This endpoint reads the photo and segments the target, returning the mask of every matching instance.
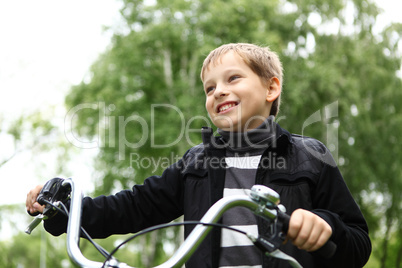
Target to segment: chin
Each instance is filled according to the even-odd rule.
[[[240,128],[237,126],[217,126],[219,129],[230,132],[242,132],[242,128]]]
[[[238,132],[242,131],[243,127],[238,125],[236,119],[236,122],[232,122],[234,121],[233,119],[229,117],[218,116],[212,120],[212,122],[216,127],[222,130],[232,132]]]

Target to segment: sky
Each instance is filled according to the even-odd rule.
[[[119,14],[120,2],[116,0],[71,0],[67,1],[55,0],[15,0],[11,1],[0,0],[0,114],[7,120],[47,107],[62,107],[54,111],[54,118],[61,122],[66,113],[63,108],[64,97],[72,85],[77,84],[85,78],[91,65],[110,43],[111,31],[104,31],[104,26],[115,26],[119,24]],[[24,203],[27,191],[37,184],[52,178],[54,160],[47,155],[33,159],[29,152],[22,152],[0,168],[0,180],[4,186],[0,187],[0,204]],[[402,17],[399,13],[402,8],[402,0],[378,0],[377,4],[386,11],[377,18],[378,27],[382,27],[391,21],[402,22]],[[91,189],[90,180],[92,170],[90,158],[94,152],[86,151],[71,164],[71,169],[78,171],[74,176],[82,180],[87,185],[83,189]],[[0,161],[13,152],[12,140],[5,136],[0,136]]]
[[[27,115],[37,110],[46,110],[50,107],[56,107],[51,119],[62,124],[66,112],[63,107],[64,97],[72,85],[77,84],[87,75],[90,66],[107,47],[110,43],[111,32],[105,30],[105,26],[113,26],[119,23],[119,14],[120,2],[113,0],[71,0],[67,1],[53,0],[16,0],[10,1],[0,0],[0,121],[3,116],[3,124],[21,115]],[[58,175],[54,173],[54,160],[51,153],[33,156],[29,151],[23,151],[15,156],[6,164],[0,168],[0,182],[6,183],[6,187],[0,187],[0,204],[24,203],[27,192],[36,185]],[[76,177],[83,178],[87,184],[92,171],[90,158],[91,152],[87,150],[82,153],[80,158],[72,163],[71,168],[77,171]],[[13,153],[14,149],[12,141],[9,136],[0,135],[0,162]]]

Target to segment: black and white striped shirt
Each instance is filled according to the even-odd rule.
[[[245,133],[232,133],[223,131],[219,131],[227,145],[225,161],[227,167],[223,197],[241,194],[247,194],[249,190],[255,183],[255,177],[262,153],[268,146],[268,140],[272,138],[272,118],[268,118],[266,122],[256,129]],[[221,252],[219,266],[222,268],[234,267],[247,268],[258,268],[262,267],[262,256],[260,252],[245,235],[232,231],[226,229],[222,229],[221,242]],[[246,208],[236,207],[227,211],[223,216],[222,223],[251,233],[258,234],[257,221],[256,216]]]

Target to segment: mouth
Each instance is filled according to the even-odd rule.
[[[218,114],[219,113],[223,113],[238,105],[240,103],[236,102],[225,102],[225,103],[218,105],[216,110]]]

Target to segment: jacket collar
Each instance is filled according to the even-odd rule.
[[[218,136],[214,136],[213,133],[213,129],[209,127],[203,127],[202,130],[202,137],[203,143],[205,148],[210,148],[210,146],[215,147],[213,148],[221,149],[225,146],[225,142],[220,135]],[[291,134],[277,123],[273,121],[272,122],[272,126],[276,129],[275,133],[275,137],[272,139],[267,139],[268,142],[281,143],[279,144],[286,143],[282,145],[288,144],[292,144],[293,143],[293,139]]]
[[[275,123],[276,127],[276,141],[282,143],[282,142],[286,143],[293,144],[293,140],[292,135],[288,131],[283,128],[277,123]]]

